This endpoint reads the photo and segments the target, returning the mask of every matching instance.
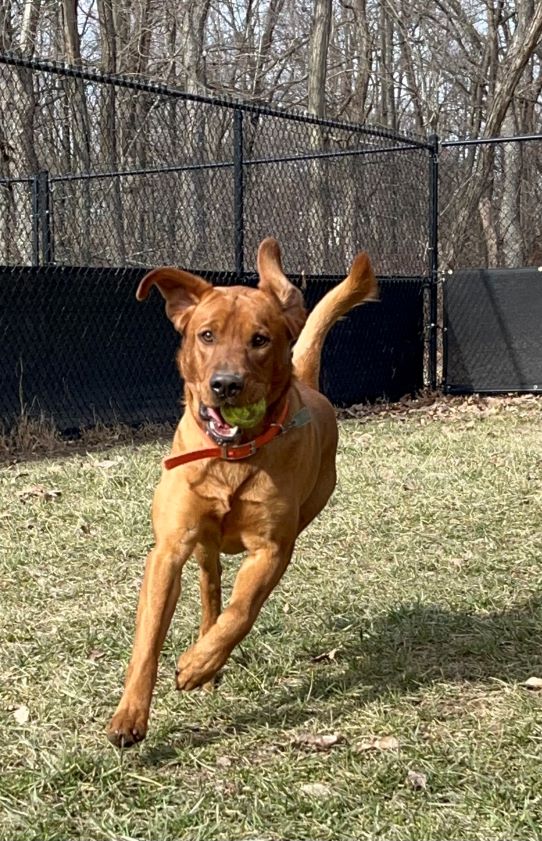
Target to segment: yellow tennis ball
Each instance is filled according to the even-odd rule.
[[[267,408],[266,400],[263,398],[257,402],[246,406],[225,406],[221,407],[221,413],[225,421],[232,426],[238,426],[244,429],[252,428],[260,423],[264,416]]]

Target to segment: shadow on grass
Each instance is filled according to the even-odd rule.
[[[378,695],[387,689],[410,689],[436,681],[453,682],[496,680],[510,682],[525,679],[525,669],[542,665],[542,648],[539,643],[542,630],[542,597],[535,596],[509,609],[485,613],[450,610],[437,604],[412,603],[400,605],[386,613],[377,616],[371,627],[364,633],[360,644],[346,651],[348,666],[345,676],[349,686],[370,683]],[[326,683],[325,674],[321,684],[323,689]]]
[[[521,681],[542,670],[542,647],[539,642],[542,631],[542,598],[534,597],[511,609],[484,614],[473,612],[455,611],[433,604],[404,604],[376,617],[371,627],[364,632],[359,643],[343,646],[342,670],[330,674],[324,666],[312,680],[311,698],[337,697],[356,689],[359,702],[369,701],[387,693],[408,692],[435,682],[474,682],[501,681],[507,683]]]
[[[487,684],[520,682],[532,675],[542,675],[542,598],[534,597],[508,610],[485,614],[450,610],[433,604],[404,604],[376,617],[371,626],[360,633],[359,625],[348,630],[335,662],[315,664],[306,659],[304,678],[293,686],[277,686],[276,691],[235,712],[227,724],[207,729],[188,725],[172,735],[174,743],[167,747],[149,751],[145,760],[150,764],[164,764],[180,748],[212,743],[255,727],[293,728],[315,717],[315,706],[326,702],[336,718],[375,699],[415,693],[419,689],[434,683],[472,683]]]

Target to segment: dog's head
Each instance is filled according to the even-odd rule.
[[[259,284],[256,289],[242,286],[215,287],[199,277],[175,268],[165,267],[154,269],[143,278],[136,293],[139,300],[145,299],[153,285],[157,286],[166,302],[166,313],[183,338],[178,358],[181,373],[185,382],[185,395],[188,408],[218,443],[231,442],[241,437],[241,432],[222,417],[221,408],[250,406],[264,400],[270,412],[287,389],[292,375],[291,348],[300,333],[306,317],[301,292],[287,280],[282,270],[279,244],[269,237],[261,243],[258,253]]]

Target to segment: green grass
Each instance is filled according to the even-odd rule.
[[[542,695],[521,686],[529,676],[542,676],[542,443],[540,402],[485,402],[342,421],[338,489],[325,512],[298,541],[294,561],[246,641],[233,653],[217,692],[180,695],[173,688],[175,658],[194,637],[199,619],[196,569],[188,565],[183,593],[163,655],[147,741],[122,754],[108,743],[103,730],[118,700],[131,645],[135,607],[144,556],[151,544],[149,506],[165,442],[118,446],[89,454],[70,450],[39,460],[6,464],[0,471],[0,722],[0,839],[366,839],[521,839],[539,837],[542,808],[540,781]],[[342,740],[325,752],[302,743],[305,734],[341,734]],[[398,740],[397,750],[359,750],[362,743],[390,734]],[[426,788],[415,789],[406,781],[409,770],[426,775]],[[226,585],[230,588],[238,558],[225,561]],[[314,656],[335,650],[335,657],[314,662]]]

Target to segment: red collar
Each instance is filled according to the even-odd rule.
[[[166,470],[170,470],[180,465],[196,460],[208,458],[220,458],[230,462],[244,459],[253,455],[261,448],[278,436],[294,426],[300,426],[311,421],[307,410],[303,409],[295,416],[291,424],[285,427],[284,422],[287,416],[289,407],[287,400],[277,421],[271,423],[267,430],[253,440],[241,445],[233,446],[223,445],[168,457],[163,460],[163,465]]]

